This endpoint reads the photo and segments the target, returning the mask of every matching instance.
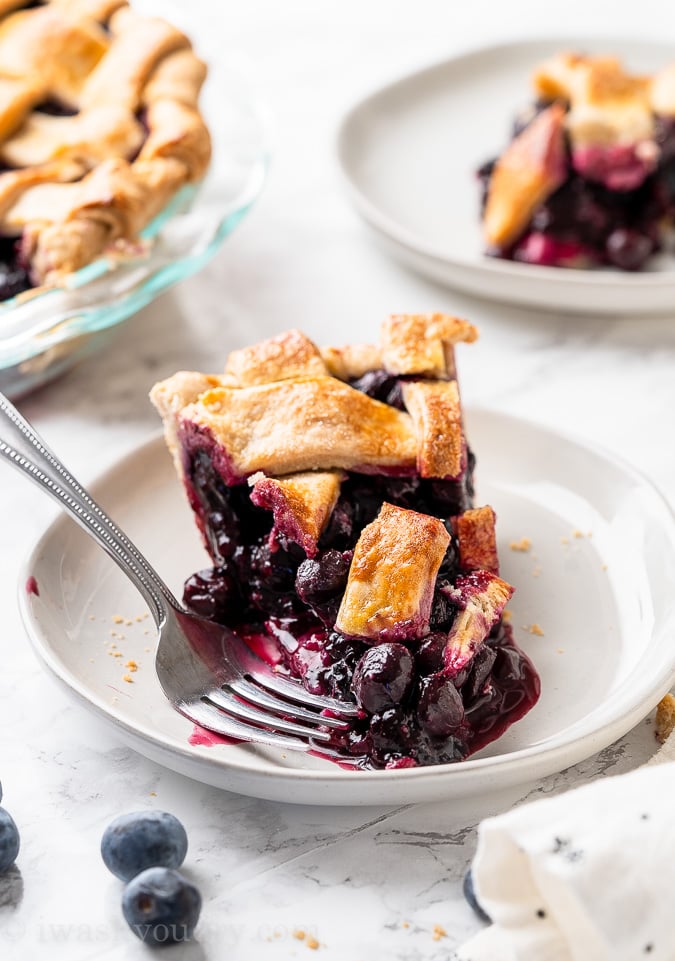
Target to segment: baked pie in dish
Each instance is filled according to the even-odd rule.
[[[499,157],[479,169],[483,198],[482,217],[487,254],[530,264],[581,268],[604,265],[632,271],[642,268],[652,255],[661,250],[671,234],[675,215],[675,64],[651,76],[629,75],[616,58],[563,53],[540,65],[533,74],[534,103],[516,119],[511,141]]]
[[[211,149],[209,133],[198,108],[198,97],[207,69],[193,52],[186,36],[164,20],[140,16],[123,0],[50,0],[40,3],[17,0],[0,0],[0,301],[30,288],[60,285],[67,276],[114,249],[117,255],[138,250],[138,234],[187,185],[200,181],[208,167]]]
[[[500,577],[493,509],[474,505],[474,458],[465,436],[455,367],[454,344],[476,340],[477,330],[465,321],[439,314],[393,316],[383,323],[380,344],[322,349],[296,330],[230,354],[222,376],[182,371],[153,387],[151,396],[164,421],[166,438],[213,566],[187,578],[183,601],[193,611],[232,628],[266,661],[300,679],[310,691],[357,702],[362,711],[348,733],[336,732],[335,749],[371,768],[400,767],[459,761],[496,738],[533,706],[539,695],[539,678],[529,658],[517,647],[503,613],[514,589]]]

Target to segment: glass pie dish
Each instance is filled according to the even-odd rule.
[[[264,113],[242,75],[213,62],[200,100],[213,140],[213,156],[208,174],[200,184],[185,186],[142,232],[138,244],[119,255],[106,255],[68,276],[66,285],[25,292],[0,304],[0,390],[9,397],[18,398],[51,380],[97,349],[106,341],[106,332],[142,308],[171,285],[201,269],[248,212],[264,185],[269,158],[267,131]]]

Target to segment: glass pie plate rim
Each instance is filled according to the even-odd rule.
[[[213,138],[213,155],[209,170],[201,183],[184,186],[142,232],[138,242],[108,253],[67,277],[62,286],[29,291],[0,304],[0,390],[14,399],[45,384],[86,354],[98,336],[130,317],[169,287],[195,273],[207,263],[250,210],[264,186],[270,162],[269,120],[264,106],[253,91],[244,70],[219,64],[211,65],[202,96],[201,107]]]
[[[513,621],[519,643],[533,659],[542,677],[542,698],[532,711],[490,746],[462,763],[408,769],[355,772],[315,758],[242,744],[207,746],[188,742],[193,725],[172,710],[161,691],[154,672],[153,643],[134,619],[143,606],[134,589],[69,518],[58,517],[46,530],[24,564],[19,581],[19,603],[24,623],[39,660],[71,695],[139,753],[197,780],[258,798],[313,804],[389,804],[471,797],[528,784],[584,760],[631,730],[655,705],[675,681],[675,653],[667,641],[675,625],[668,587],[675,575],[675,518],[665,500],[646,477],[611,453],[520,418],[480,409],[467,411],[469,433],[479,453],[479,485],[489,476],[486,499],[496,503],[503,575],[516,584]],[[132,450],[92,484],[93,493],[154,559],[162,558],[160,572],[178,593],[183,578],[207,562],[162,439],[157,437]],[[524,533],[535,529],[540,576],[532,577],[531,556],[507,550],[511,539]],[[109,631],[121,613],[131,626],[119,628],[127,639],[116,641],[123,658],[108,657]],[[123,683],[121,666],[130,656],[140,663],[132,684]],[[593,525],[593,536],[563,538],[577,524],[586,532]],[[541,464],[541,450],[547,450],[545,477],[537,477],[532,464]],[[525,623],[541,624],[544,637],[525,631]],[[36,579],[40,595],[26,588],[30,578]]]

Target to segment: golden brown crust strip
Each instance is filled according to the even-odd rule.
[[[226,363],[225,373],[233,378],[238,386],[245,387],[276,382],[294,377],[327,375],[328,371],[315,344],[297,329],[292,329],[274,337],[230,353]]]
[[[512,141],[496,163],[491,179],[483,220],[485,237],[488,244],[503,247],[517,239],[531,219],[534,211],[562,182],[565,176],[564,153],[564,132],[565,108],[557,103],[541,112],[523,132]]]
[[[478,336],[478,331],[474,326],[459,318],[439,313],[438,314],[394,315],[384,321],[381,331],[382,357],[384,369],[395,375],[418,375],[439,378],[447,377],[447,370],[445,345],[461,342],[474,342]]]
[[[487,505],[479,508],[467,510],[453,520],[453,527],[458,540],[460,560],[460,567],[462,571],[486,570],[496,575],[500,574],[496,538],[495,526],[496,516],[494,510]]]
[[[420,476],[427,478],[457,478],[464,472],[466,460],[466,447],[463,434],[461,407],[457,382],[421,380],[404,383],[402,389],[404,404],[412,417],[418,437],[418,452],[417,463]]]
[[[376,401],[328,376],[308,378],[293,378],[278,382],[241,389],[217,388],[203,395],[183,412],[184,420],[208,429],[231,460],[233,477],[245,477],[257,471],[276,476],[314,469],[391,469],[405,474],[415,467],[417,441],[410,416]]]
[[[252,485],[251,500],[256,506],[273,511],[275,528],[293,542],[299,544],[310,559],[316,555],[318,541],[330,517],[340,492],[340,487],[344,474],[340,471],[313,471],[299,473],[285,477],[270,477],[260,474],[253,475],[248,481]]]
[[[420,637],[427,633],[436,577],[450,538],[440,519],[384,503],[376,519],[363,530],[355,548],[347,585],[335,625],[336,629],[347,636],[360,637],[375,641],[388,640],[403,640],[409,637]]]

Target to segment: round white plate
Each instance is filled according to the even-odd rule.
[[[539,779],[593,754],[632,728],[657,702],[675,680],[675,608],[671,599],[675,576],[675,521],[663,499],[642,476],[618,460],[533,424],[485,410],[468,416],[468,433],[479,456],[480,500],[496,507],[503,576],[518,587],[510,606],[517,640],[533,659],[542,677],[542,696],[536,707],[499,740],[468,761],[453,765],[381,772],[348,772],[325,760],[243,744],[207,746],[189,744],[193,725],[170,708],[157,683],[153,665],[154,631],[139,596],[107,556],[69,518],[61,517],[45,532],[25,565],[19,589],[23,617],[39,659],[83,705],[108,723],[120,738],[144,755],[193,778],[234,791],[275,800],[317,804],[394,804],[482,795]],[[207,562],[163,441],[157,439],[139,448],[92,485],[95,497],[128,532],[178,594],[184,578]],[[509,544],[527,537],[533,544],[528,553],[509,550]],[[39,595],[27,589],[28,578],[35,578]],[[130,673],[128,661],[135,661],[139,669]],[[530,633],[535,624],[544,634]]]
[[[361,101],[345,116],[338,135],[338,156],[352,199],[361,214],[392,253],[419,271],[442,283],[483,297],[561,311],[607,314],[675,312],[675,255],[661,255],[647,272],[632,275],[613,270],[584,271],[519,264],[484,257],[479,220],[479,190],[474,171],[484,162],[496,156],[508,142],[511,123],[517,111],[531,100],[529,77],[535,65],[562,49],[617,54],[632,71],[650,73],[673,60],[672,44],[573,37],[511,43],[464,54],[393,83]]]

